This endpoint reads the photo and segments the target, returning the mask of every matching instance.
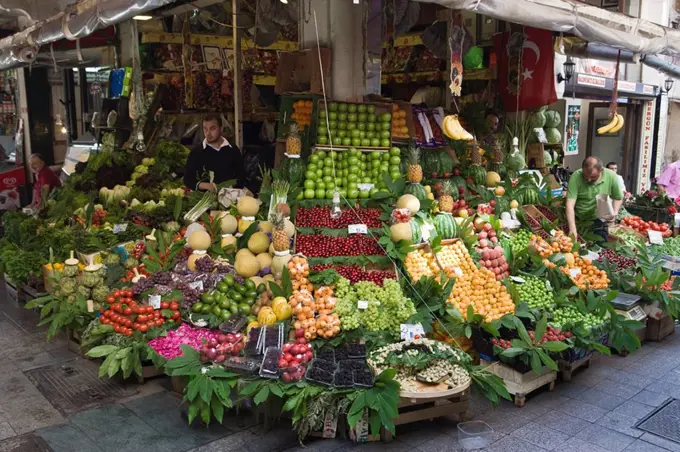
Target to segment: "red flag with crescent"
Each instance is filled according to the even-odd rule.
[[[556,101],[553,48],[551,31],[526,27],[521,31],[499,33],[493,36],[494,46],[497,57],[498,73],[498,88],[507,111],[517,111],[538,108]]]

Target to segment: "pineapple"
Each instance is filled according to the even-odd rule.
[[[286,153],[289,155],[300,155],[302,143],[298,131],[299,129],[297,123],[291,123],[288,136],[286,140]]]
[[[453,203],[454,201],[452,195],[452,185],[450,181],[445,180],[442,185],[441,194],[439,198],[439,211],[444,212],[451,213],[453,209]]]
[[[412,145],[409,149],[407,157],[408,161],[407,174],[408,181],[411,183],[420,183],[423,178],[423,171],[421,166],[419,162],[421,154],[421,152],[419,148]]]
[[[473,165],[480,166],[482,162],[482,157],[478,144],[476,140],[474,140],[472,144],[472,147],[470,152],[470,156],[471,164]]]
[[[283,212],[277,210],[274,215],[270,216],[270,220],[273,226],[272,239],[273,245],[275,251],[288,251],[289,249],[290,241],[288,235],[285,230],[285,224],[284,219]]]

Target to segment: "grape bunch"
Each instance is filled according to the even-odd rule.
[[[172,273],[168,271],[162,271],[155,273],[152,278],[154,284],[159,285],[163,285],[167,286],[171,285],[173,280],[172,277]]]
[[[199,301],[201,293],[196,289],[192,289],[188,287],[183,289],[183,294],[182,309],[190,309],[195,303]]]
[[[341,278],[336,285],[336,311],[340,318],[344,330],[352,330],[362,326],[371,331],[385,331],[397,334],[401,324],[415,313],[415,308],[412,301],[404,295],[399,284],[396,280],[386,279],[381,287],[372,282],[362,281],[351,287],[348,280]],[[359,309],[358,300],[365,301],[367,305],[366,309]]]
[[[211,257],[206,255],[196,261],[196,271],[203,273],[211,273],[215,266],[214,260]]]
[[[142,293],[152,289],[155,284],[151,278],[141,278],[133,285],[133,292],[135,296],[141,295]]]
[[[553,302],[553,298],[546,288],[545,282],[541,279],[533,276],[525,277],[525,284],[515,284],[521,301],[526,302],[529,308],[533,309],[549,307]]]

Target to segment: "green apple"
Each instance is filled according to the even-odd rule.
[[[328,140],[329,141],[327,136],[318,136],[317,139],[318,144],[324,145],[328,144]]]
[[[360,113],[364,113],[367,112],[367,105],[363,104],[359,104],[357,107],[357,111]]]
[[[317,199],[321,199],[325,198],[325,188],[317,188],[315,194]]]
[[[314,171],[308,170],[305,175],[305,179],[309,180],[314,181],[318,178],[317,177],[316,171]]]
[[[357,114],[355,113],[349,113],[347,116],[347,121],[351,123],[353,123],[357,122]]]
[[[338,110],[338,104],[336,103],[330,103],[328,106],[328,110],[332,112],[334,112]]]
[[[391,140],[388,138],[383,138],[381,141],[381,146],[384,147],[389,147],[391,144]]]
[[[351,140],[351,145],[354,146],[361,146],[361,138],[357,137],[353,137]]]
[[[368,115],[367,120],[368,123],[376,123],[377,121],[377,117],[374,115]]]
[[[379,147],[381,143],[380,139],[376,138],[372,138],[371,141],[371,146],[374,147]]]
[[[331,176],[333,172],[333,170],[332,166],[325,166],[323,169],[323,174],[324,178],[328,176]]]
[[[307,199],[312,199],[315,197],[316,193],[317,192],[313,189],[308,189],[304,191],[304,197]]]
[[[330,188],[326,190],[326,198],[328,199],[332,199],[334,194],[334,188]]]
[[[352,143],[352,138],[348,137],[344,137],[343,139],[342,137],[342,145],[345,146],[350,146]]]
[[[376,106],[374,105],[367,105],[367,110],[366,108],[367,113],[372,114],[370,115],[375,115],[376,111]]]
[[[336,112],[330,112],[328,116],[328,118],[331,123],[337,121],[338,115]]]
[[[369,147],[371,144],[371,140],[367,138],[363,138],[362,141],[362,146],[365,147]]]
[[[367,125],[367,131],[372,132],[376,130],[376,124],[374,123],[370,123],[370,121]]]
[[[359,191],[357,190],[349,190],[348,193],[348,198],[351,199],[358,199],[359,195]]]
[[[309,180],[309,179],[304,181],[304,188],[307,189],[314,189],[315,187],[315,183],[313,180]]]
[[[347,122],[348,118],[348,117],[347,113],[339,113],[337,118],[338,122]]]
[[[391,156],[389,162],[392,165],[400,165],[401,161],[401,158],[397,156]]]
[[[356,127],[357,129],[361,131],[365,131],[367,126],[368,125],[364,122],[359,122]]]
[[[352,113],[356,113],[358,109],[358,106],[355,104],[349,104],[348,107],[348,112]]]
[[[359,197],[362,199],[366,199],[368,198],[370,193],[369,192],[368,190],[363,190],[359,192]]]
[[[326,188],[325,183],[321,180],[317,180],[319,181],[316,181],[315,187],[318,191],[320,189],[324,189]]]
[[[343,112],[347,112],[348,108],[348,104],[344,103],[340,103],[338,107],[338,111]]]
[[[297,194],[296,199],[296,200],[300,200],[304,199],[304,191],[301,191]]]
[[[397,147],[392,147],[389,152],[389,155],[392,156],[400,156],[401,154],[401,150]]]

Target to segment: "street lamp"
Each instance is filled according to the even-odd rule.
[[[569,81],[572,77],[574,73],[575,69],[575,64],[570,56],[568,56],[567,61],[563,64],[564,72],[564,77],[561,73],[557,75],[558,83]]]
[[[665,80],[664,85],[666,92],[670,92],[673,86],[674,82],[675,81],[671,78],[669,78]]]

